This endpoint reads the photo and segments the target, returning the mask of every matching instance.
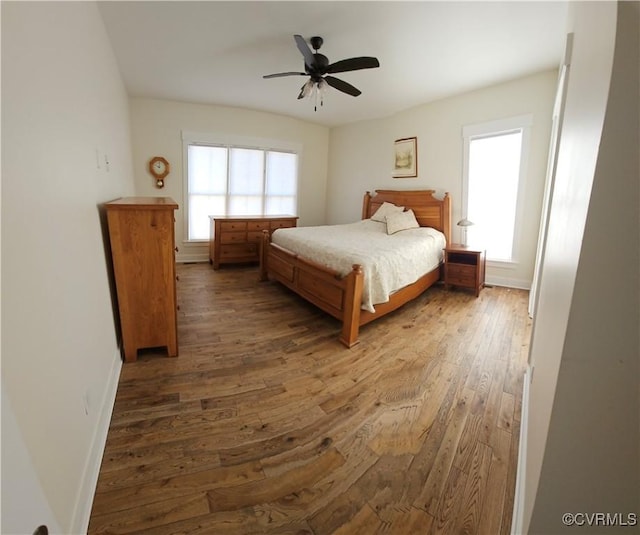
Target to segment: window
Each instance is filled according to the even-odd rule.
[[[185,142],[187,175],[187,241],[209,240],[210,215],[236,215],[240,216],[289,214],[296,215],[297,209],[297,188],[298,156],[297,151],[259,148],[229,144],[222,144],[197,141],[184,136]]]
[[[517,255],[517,234],[519,219],[519,193],[529,136],[530,117],[519,117],[514,119],[463,128],[465,162],[464,175],[466,217],[475,224],[469,229],[469,243],[481,245],[486,251],[488,260],[502,262],[515,262]]]

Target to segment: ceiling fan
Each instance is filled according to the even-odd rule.
[[[330,64],[328,58],[318,52],[323,43],[323,38],[316,36],[310,38],[310,43],[314,50],[313,53],[304,38],[300,35],[294,35],[294,39],[297,46],[304,58],[304,72],[286,72],[271,74],[262,77],[266,79],[289,76],[309,76],[309,80],[303,85],[297,98],[301,99],[312,94],[315,89],[316,100],[319,92],[322,106],[322,96],[327,85],[354,97],[360,95],[361,91],[352,85],[330,74],[380,67],[379,61],[373,57],[356,57],[342,60]]]

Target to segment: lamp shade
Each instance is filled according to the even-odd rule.
[[[474,223],[466,218],[463,218],[457,222],[457,226],[463,227],[467,227],[475,225],[474,224]]]

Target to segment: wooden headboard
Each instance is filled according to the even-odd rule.
[[[369,192],[365,193],[363,202],[362,219],[368,219],[381,206],[383,202],[387,202],[404,207],[413,211],[420,226],[432,227],[444,233],[448,244],[450,243],[451,233],[451,219],[450,198],[447,192],[441,200],[434,197],[435,190],[375,190],[373,195]]]

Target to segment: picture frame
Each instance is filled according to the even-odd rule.
[[[417,161],[417,137],[410,137],[394,140],[394,155],[393,178],[410,178],[417,177],[418,172]]]

